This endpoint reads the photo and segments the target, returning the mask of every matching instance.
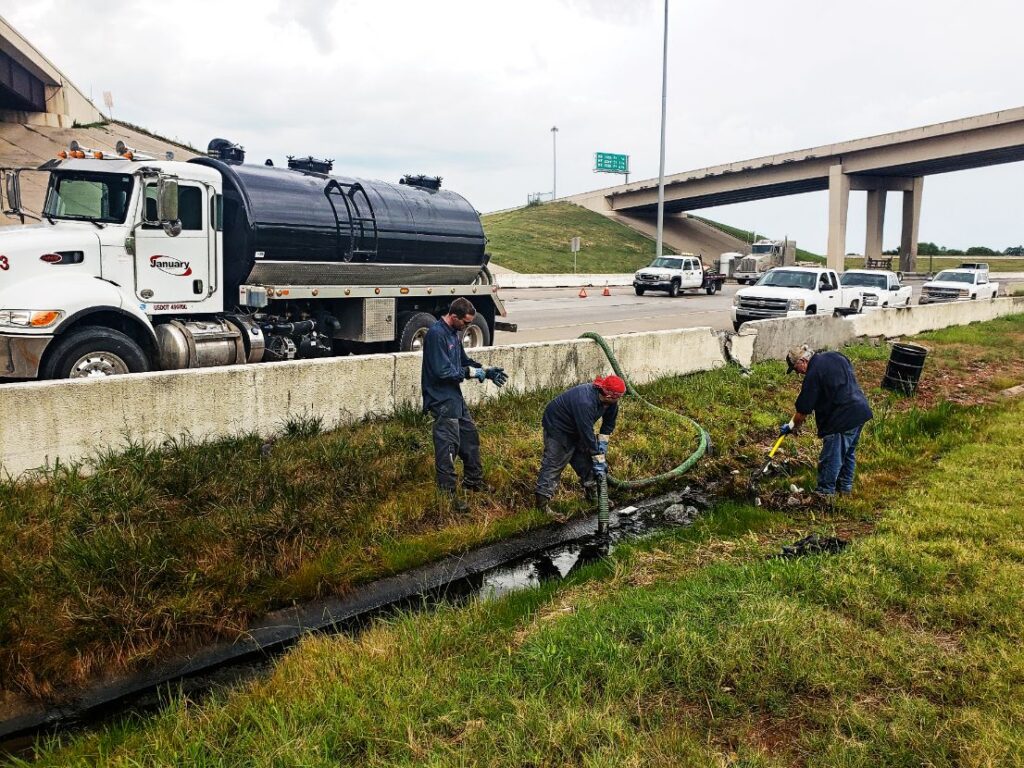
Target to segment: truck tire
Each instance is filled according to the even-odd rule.
[[[43,379],[58,379],[97,378],[130,373],[146,372],[151,369],[150,362],[140,345],[124,333],[111,329],[93,326],[77,329],[56,340],[40,372]]]
[[[718,288],[717,283],[712,282],[707,285],[706,290],[706,295],[713,295],[717,292]]]
[[[415,351],[421,351],[426,334],[437,320],[433,315],[425,312],[405,312],[398,315],[396,326],[398,330],[398,351],[402,352]]]
[[[679,282],[673,281],[670,285],[668,292],[669,297],[676,298],[679,294],[680,286]]]
[[[476,314],[471,324],[466,327],[463,336],[463,344],[465,348],[472,349],[491,346],[491,333],[486,320],[481,314]]]
[[[641,287],[636,287],[634,288],[636,296],[643,296],[645,293],[645,289]]]

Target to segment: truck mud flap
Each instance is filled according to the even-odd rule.
[[[496,320],[494,323],[494,331],[517,332],[518,328],[518,324],[502,320]]]

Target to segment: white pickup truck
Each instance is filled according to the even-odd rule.
[[[793,267],[780,267],[765,273],[754,286],[740,289],[735,296],[733,304],[733,326],[737,331],[744,322],[771,318],[829,314],[839,316],[860,312],[864,305],[864,289],[858,286],[842,286],[835,270],[823,268]]]
[[[937,274],[934,279],[924,284],[918,304],[937,303],[964,300],[991,299],[998,295],[999,283],[989,282],[989,272],[987,266],[978,269],[981,265],[963,266],[959,268],[944,270]]]
[[[721,290],[725,276],[716,272],[707,271],[699,257],[688,253],[684,253],[673,256],[663,256],[655,258],[651,264],[636,271],[633,280],[633,285],[637,296],[642,296],[647,290],[662,291],[673,297],[686,290],[704,290],[709,296]]]
[[[841,277],[841,284],[845,287],[853,286],[862,288],[864,292],[862,305],[865,310],[894,307],[903,307],[911,305],[912,287],[908,285],[902,285],[900,277],[897,273],[889,270],[865,269],[853,269],[845,271]]]

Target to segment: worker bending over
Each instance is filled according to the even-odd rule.
[[[433,435],[436,481],[439,491],[450,498],[456,511],[467,511],[468,504],[456,496],[455,456],[462,458],[464,473],[463,488],[469,490],[485,490],[478,431],[462,395],[461,384],[465,379],[492,380],[499,388],[506,383],[508,378],[502,367],[487,367],[468,357],[463,346],[462,333],[473,322],[476,312],[472,303],[464,298],[457,298],[451,304],[448,312],[430,328],[424,339],[421,384],[424,411],[433,415]]]
[[[542,418],[544,447],[540,470],[535,489],[535,500],[538,508],[550,512],[548,505],[557,489],[561,475],[567,464],[571,464],[580,479],[589,498],[596,499],[598,478],[607,475],[606,450],[618,416],[618,401],[626,391],[625,382],[616,375],[597,378],[592,382],[575,386],[559,395],[547,405]],[[594,426],[599,419],[601,424],[598,436],[594,435]]]
[[[790,350],[787,356],[788,372],[796,371],[804,377],[801,390],[795,405],[796,412],[791,420],[779,429],[782,434],[799,431],[809,414],[814,412],[819,436],[824,440],[818,464],[816,493],[831,496],[837,492],[847,494],[852,492],[856,462],[856,450],[863,425],[874,416],[864,394],[858,383],[850,361],[838,352],[814,352],[805,344]]]

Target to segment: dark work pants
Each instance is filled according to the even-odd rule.
[[[818,463],[818,478],[816,492],[828,495],[838,492],[851,493],[856,465],[856,450],[862,430],[862,425],[848,431],[825,435]]]
[[[593,461],[589,448],[574,437],[561,434],[553,434],[544,429],[544,445],[540,471],[537,480],[535,493],[548,498],[552,498],[557,490],[561,475],[567,465],[571,465],[585,487],[594,484]]]
[[[453,416],[453,406],[444,406],[431,412],[434,419],[433,430],[433,437],[437,486],[444,491],[454,492],[456,487],[455,456],[462,458],[464,471],[464,485],[481,485],[483,481],[483,472],[480,454],[479,433],[468,409],[462,403],[461,408],[455,406],[459,413]]]

